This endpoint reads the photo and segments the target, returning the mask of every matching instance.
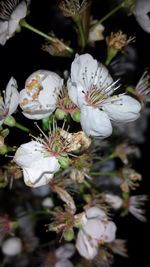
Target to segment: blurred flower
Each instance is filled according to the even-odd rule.
[[[147,32],[148,33],[150,33],[150,19],[149,15],[150,9],[150,1],[148,0],[136,0],[135,3],[134,15],[135,15],[137,21],[143,30]]]
[[[117,146],[115,150],[115,154],[126,166],[129,162],[128,156],[129,157],[131,155],[133,155],[137,157],[140,157],[140,152],[138,148],[139,147],[129,145],[126,143],[122,143],[118,145]]]
[[[73,18],[80,15],[87,7],[89,5],[90,1],[91,0],[70,0],[72,1],[68,0],[61,0],[59,6],[59,7],[63,13],[64,16],[69,17],[73,17]]]
[[[55,73],[50,71],[42,70],[38,70],[30,75],[26,81],[25,86],[25,87],[20,93],[20,105],[23,111],[24,116],[28,117],[26,118],[37,120],[45,118],[49,116],[54,111],[56,107],[57,95],[61,88],[63,84],[63,79],[62,79]]]
[[[113,242],[108,244],[109,249],[111,249],[113,253],[117,254],[121,256],[125,257],[129,256],[127,254],[126,241],[121,239],[115,239]]]
[[[114,223],[110,221],[108,221],[107,217],[104,211],[96,207],[92,207],[87,210],[86,211],[81,218],[81,229],[80,229],[77,237],[76,246],[80,254],[87,259],[92,259],[97,255],[98,249],[100,243],[108,242],[108,243],[113,241],[115,239],[116,227]]]
[[[19,101],[19,94],[17,90],[17,85],[16,81],[12,76],[8,83],[6,87],[5,93],[4,96],[4,100],[0,95],[0,125],[2,125],[6,118],[7,118],[13,113],[16,111]]]
[[[2,0],[0,3],[0,43],[1,45],[5,45],[6,41],[13,36],[19,25],[20,20],[24,18],[27,14],[27,5],[26,1],[12,0]]]
[[[15,256],[21,253],[22,251],[22,243],[20,238],[16,237],[12,237],[7,239],[2,243],[2,250],[3,254],[5,254],[7,256]]]
[[[143,180],[142,179],[142,175],[137,172],[133,169],[128,167],[123,167],[120,173],[121,180],[122,178],[123,180],[123,181],[120,186],[123,192],[128,192],[131,190],[129,189],[135,190],[139,185],[139,181]]]
[[[44,267],[73,267],[73,265],[69,259],[72,257],[75,252],[75,248],[73,244],[69,243],[64,245],[63,245],[59,247],[53,252],[48,253],[48,254],[44,263]]]
[[[144,206],[146,201],[148,200],[148,196],[144,195],[136,195],[138,196],[133,196],[129,197],[128,204],[128,211],[139,220],[143,222],[146,222],[147,220],[145,216],[145,210],[143,210],[143,206]]]
[[[113,81],[107,70],[104,66],[99,64],[92,56],[88,54],[80,55],[82,56],[77,55],[71,66],[71,77],[68,81],[68,89],[69,95],[72,101],[80,108],[81,112],[81,125],[83,129],[87,135],[96,136],[103,138],[110,136],[112,132],[112,126],[110,120],[112,120],[125,123],[136,120],[140,114],[141,106],[139,102],[131,97],[123,94],[117,95],[110,97],[119,86],[115,87],[117,82],[113,82]]]
[[[42,202],[42,206],[45,208],[50,208],[54,207],[53,199],[51,197],[47,197],[43,199]]]
[[[123,204],[123,200],[118,196],[110,194],[106,194],[105,193],[104,198],[107,204],[109,204],[112,208],[116,210],[121,208],[122,204]]]
[[[98,24],[93,28],[95,29],[91,29],[89,33],[89,42],[93,43],[92,42],[104,40],[104,38],[103,33],[105,28],[104,27],[100,22],[99,24]],[[91,26],[91,28],[93,23],[94,25],[97,21],[95,20],[93,21],[92,21]]]
[[[135,94],[141,102],[150,102],[150,73],[147,71],[145,71],[139,81],[135,88],[134,94],[135,92]]]

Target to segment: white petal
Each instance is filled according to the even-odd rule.
[[[149,33],[150,33],[150,19],[149,15],[150,9],[150,1],[148,0],[136,0],[135,5],[134,15],[135,15],[137,21],[142,28],[144,30]]]
[[[9,37],[11,37],[16,30],[19,24],[19,21],[25,17],[27,13],[27,6],[25,2],[26,1],[22,1],[22,3],[21,1],[13,12],[10,17],[9,24]]]
[[[25,167],[27,168],[31,166],[34,162],[38,161],[43,158],[42,152],[44,152],[43,150],[43,146],[39,142],[33,141],[26,143],[21,145],[17,150],[16,152],[13,160],[21,167],[23,168]]]
[[[91,237],[92,238],[97,240],[97,241],[102,239],[105,229],[104,223],[100,222],[102,221],[98,219],[89,219],[83,228],[85,233]]]
[[[93,207],[89,208],[86,212],[86,217],[89,219],[93,218],[102,219],[106,219],[106,215],[105,212],[97,207]]]
[[[56,267],[74,267],[72,263],[70,263],[72,262],[66,259],[64,260],[60,260],[53,266]]]
[[[10,108],[9,109],[9,113],[8,114],[10,115],[16,111],[19,101],[19,93],[17,89],[17,83],[16,81],[12,76],[8,83],[6,88],[5,99],[5,103],[6,107]]]
[[[85,258],[90,260],[94,258],[97,254],[98,250],[98,242],[95,240],[88,238],[88,236],[84,234],[82,230],[80,230],[77,236],[76,245],[76,247],[78,251],[80,254],[81,255]]]
[[[60,167],[60,166],[56,158],[54,157],[43,157],[43,158],[39,160],[34,162],[31,167],[27,168],[23,168],[24,181],[26,184],[27,185],[31,187],[37,187],[42,186],[48,184],[53,177],[53,175]]]
[[[95,108],[88,106],[83,106],[81,110],[81,125],[83,130],[87,135],[96,136],[101,138],[105,138],[111,135],[112,133],[112,127],[109,119],[107,114],[97,108]]]
[[[69,243],[66,244],[62,246],[57,249],[56,249],[55,253],[57,257],[57,258],[62,259],[64,259],[71,258],[75,252],[75,246],[73,244]]]
[[[139,102],[133,98],[129,96],[125,95],[119,95],[117,96],[112,97],[108,99],[107,99],[106,103],[103,103],[103,110],[108,114],[109,118],[115,121],[122,122],[128,122],[136,120],[140,115],[139,113],[141,109],[141,106]]]
[[[45,77],[46,78],[41,81],[42,88],[44,89],[40,92],[39,97],[39,101],[43,108],[48,108],[46,107],[52,106],[50,107],[54,109],[56,108],[55,106],[57,99],[57,95],[61,88],[63,84],[63,80],[55,73],[53,72],[49,72],[49,75]]]
[[[1,45],[5,45],[6,41],[7,41],[8,29],[8,21],[0,21],[0,43]]]
[[[70,98],[75,105],[79,107],[78,104],[78,90],[76,84],[71,81],[71,79],[68,79],[67,84],[68,93]]]
[[[117,231],[116,225],[112,222],[111,221],[109,222],[105,225],[105,232],[104,232],[102,240],[104,240],[106,242],[111,242],[115,240],[116,236],[116,229]]]

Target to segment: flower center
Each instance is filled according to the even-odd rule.
[[[58,92],[57,99],[56,107],[67,113],[71,113],[75,111],[77,107],[76,106],[70,99],[68,94],[68,90],[67,90],[66,86],[62,86],[61,90]]]

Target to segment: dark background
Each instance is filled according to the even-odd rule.
[[[23,89],[26,78],[34,71],[40,69],[46,69],[59,72],[62,76],[63,71],[70,68],[72,60],[73,59],[53,57],[40,49],[44,41],[42,37],[39,37],[35,34],[23,28],[22,32],[17,34],[7,42],[5,46],[0,46],[0,63],[1,69],[0,74],[0,89],[3,90],[11,76],[15,77],[18,83],[19,90]],[[129,56],[125,54],[121,54],[118,56],[119,60],[117,66],[113,64],[110,65],[110,71],[117,77],[121,71],[121,79],[126,85],[131,83],[135,85],[141,75],[146,67],[150,67],[150,35],[143,31],[137,23],[134,16],[128,16],[126,10],[122,10],[109,19],[104,24],[106,37],[112,31],[123,30],[129,36],[136,36],[136,41],[133,45]],[[149,252],[150,254],[149,243],[150,238],[149,231],[149,222],[145,224],[138,221],[131,216],[119,220],[118,237],[128,239],[129,260],[117,256],[114,266],[133,266],[150,266]],[[55,0],[32,0],[31,2],[30,13],[27,20],[30,24],[45,32],[49,32],[53,31],[57,36],[66,40],[71,40],[71,46],[76,47],[77,42],[75,30],[73,29],[71,19],[64,17],[58,9]],[[145,133],[146,139],[145,143],[139,145],[142,153],[142,158],[136,162],[136,168],[143,176],[143,180],[139,193],[146,194],[150,193],[149,181],[150,177],[149,173],[150,161],[149,153],[150,149],[150,128],[147,124],[147,129]],[[100,18],[103,16],[117,4],[117,1],[111,0],[93,0],[91,10],[94,18]],[[106,45],[105,40],[101,42],[97,42],[95,48],[86,48],[85,51],[91,53],[94,57],[103,62],[106,60]],[[149,211],[149,202],[147,205],[147,216],[149,221],[150,216]],[[16,130],[13,142],[17,143],[17,130]],[[125,66],[128,61],[130,61],[130,67]],[[25,124],[29,122],[25,119]]]

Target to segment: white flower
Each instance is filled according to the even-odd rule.
[[[149,15],[150,9],[150,1],[148,0],[136,0],[135,3],[135,7],[134,14],[136,18],[137,22],[138,22],[142,29],[148,33],[150,33],[150,19]]]
[[[4,254],[8,256],[15,256],[21,253],[22,249],[22,243],[20,239],[21,238],[16,237],[12,237],[7,239],[2,243],[2,250],[3,254]]]
[[[81,222],[82,226],[79,232],[77,237],[76,246],[80,254],[87,259],[92,259],[96,256],[100,242],[111,242],[115,239],[116,227],[114,223],[110,221],[108,221],[106,214],[100,209],[96,207],[91,207],[93,208],[88,209],[83,217]]]
[[[75,248],[73,244],[69,243],[67,244],[66,244],[56,249],[55,254],[57,259],[57,263],[53,266],[56,267],[73,267],[73,265],[69,259],[70,258],[72,257],[75,252]]]
[[[27,5],[26,1],[21,1],[20,4],[18,0],[2,0],[0,4],[0,44],[3,45],[5,44],[7,40],[13,36],[15,32],[19,25],[20,20],[24,18],[26,16],[27,12]]]
[[[19,94],[17,90],[17,85],[16,81],[12,76],[8,83],[6,89],[4,96],[4,100],[0,95],[0,125],[2,125],[2,124],[7,117],[13,113],[14,113],[17,108],[19,101]]]
[[[21,145],[17,150],[14,157],[14,161],[23,169],[24,180],[27,185],[31,187],[37,187],[45,185],[49,183],[55,173],[59,170],[60,166],[64,166],[64,165],[68,164],[69,160],[68,155],[72,151],[70,147],[70,142],[72,142],[72,138],[69,142],[68,137],[69,133],[64,131],[65,133],[63,137],[61,133],[62,129],[59,129],[55,124],[52,132],[52,129],[47,137],[38,126],[37,126],[43,135],[43,138],[39,137],[34,137],[36,141],[32,141]]]
[[[24,182],[25,180],[26,185],[33,187],[36,187],[48,184],[53,177],[53,174],[58,170],[60,166],[56,158],[53,156],[46,155],[46,150],[42,144],[36,141],[31,141],[31,142],[21,145],[17,150],[15,155],[14,160],[23,170]]]
[[[25,116],[30,119],[34,119],[37,120],[42,119],[49,116],[55,109],[56,107],[57,97],[58,93],[61,88],[63,84],[63,79],[60,78],[56,73],[44,70],[38,70],[29,76],[27,80],[26,79],[25,87],[20,93],[20,105],[23,111],[24,116]]]
[[[86,135],[98,136],[102,138],[108,137],[112,132],[112,126],[110,120],[113,120],[119,122],[124,122],[124,123],[136,120],[139,116],[139,113],[141,109],[141,106],[139,102],[131,97],[123,94],[111,96],[118,87],[115,87],[116,83],[112,79],[107,70],[102,64],[100,65],[90,54],[85,54],[80,56],[77,55],[71,66],[71,77],[68,81],[68,89],[69,95],[72,101],[80,108],[81,112],[81,123],[82,129],[88,134]]]
[[[139,195],[135,196],[131,196],[129,199],[128,209],[130,213],[138,219],[143,222],[146,222],[147,220],[145,216],[145,209],[144,211],[143,207],[145,204],[145,203],[148,199],[149,198],[145,195]]]
[[[123,200],[118,196],[110,194],[105,194],[105,199],[106,203],[108,203],[112,208],[116,210],[121,208],[123,204]]]
[[[104,27],[100,22],[99,24],[98,24],[93,28],[95,29],[91,29],[89,33],[89,42],[93,42],[97,41],[104,40],[103,32],[105,28]],[[98,21],[92,21],[91,28],[92,26],[92,24],[96,23]]]

